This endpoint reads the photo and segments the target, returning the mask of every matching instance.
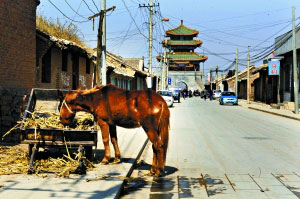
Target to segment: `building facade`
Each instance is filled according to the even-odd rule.
[[[200,71],[200,63],[206,61],[207,57],[203,55],[196,53],[194,50],[202,45],[202,41],[193,39],[200,33],[198,31],[190,29],[183,25],[183,20],[181,20],[181,24],[176,28],[166,31],[166,36],[170,38],[170,39],[162,41],[162,45],[170,50],[166,55],[168,64],[168,76],[171,80],[171,86],[178,86],[178,84],[182,83],[186,85],[187,89],[193,88],[194,89],[204,89],[204,80],[203,71]],[[159,61],[163,61],[163,57],[158,55],[157,60]]]

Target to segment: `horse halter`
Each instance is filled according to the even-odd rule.
[[[63,106],[64,105],[65,105],[68,111],[72,114],[74,114],[74,112],[70,109],[65,100],[63,100],[60,110],[60,114]]]

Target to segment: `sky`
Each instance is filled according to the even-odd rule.
[[[220,70],[234,69],[234,63],[237,48],[239,52],[239,72],[245,68],[247,63],[246,59],[249,49],[251,60],[251,64],[258,66],[262,63],[263,58],[271,51],[274,44],[274,38],[292,29],[292,6],[295,6],[296,24],[300,23],[300,0],[179,0],[153,0],[154,5],[153,26],[153,71],[159,73],[160,67],[155,57],[164,52],[161,43],[163,39],[169,39],[165,37],[165,31],[179,26],[181,19],[186,27],[200,31],[198,35],[195,39],[203,41],[202,46],[194,51],[209,57],[207,61],[199,67],[207,74],[211,68],[215,69],[217,65]],[[150,0],[106,0],[106,9],[116,5],[115,11],[107,13],[106,21],[107,33],[107,50],[125,58],[145,58],[145,66],[148,62],[149,12],[149,8],[139,6],[149,4]],[[77,26],[80,31],[78,35],[89,48],[95,48],[97,44],[98,18],[94,23],[94,31],[92,22],[86,18],[99,12],[101,0],[42,0],[37,9],[37,14],[45,16],[55,21],[58,19],[62,22],[71,22]],[[169,22],[163,22],[162,18],[169,18]]]

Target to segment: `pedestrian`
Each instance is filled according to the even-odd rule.
[[[212,90],[210,89],[209,88],[209,92],[210,102],[212,100],[213,94]]]

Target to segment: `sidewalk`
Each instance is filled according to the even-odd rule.
[[[295,114],[293,111],[284,109],[276,109],[271,107],[270,105],[263,103],[256,102],[250,101],[250,104],[247,104],[247,100],[239,99],[239,105],[243,107],[245,107],[250,109],[264,112],[280,116],[300,121],[300,114]]]
[[[132,129],[126,129],[117,127],[118,137],[118,141],[121,153],[121,163],[117,164],[101,165],[100,163],[95,165],[96,167],[92,171],[88,171],[86,175],[71,175],[70,178],[58,178],[50,174],[46,177],[34,175],[18,175],[0,176],[0,198],[3,199],[15,198],[22,199],[61,198],[78,198],[82,199],[87,198],[91,199],[94,198],[118,198],[125,178],[132,170],[137,157],[141,155],[140,151],[146,146],[147,137],[142,128]],[[103,147],[101,134],[98,132],[98,144],[97,151],[103,154]],[[114,157],[114,151],[112,145],[110,146],[112,157]]]

